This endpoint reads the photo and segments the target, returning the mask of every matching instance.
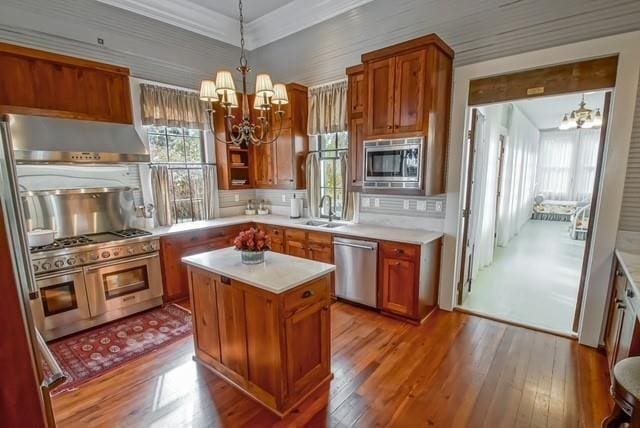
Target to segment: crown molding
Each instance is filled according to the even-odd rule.
[[[175,26],[230,44],[238,46],[240,38],[238,20],[216,12],[188,0],[97,0],[97,1]]]
[[[97,0],[97,1],[172,25],[236,46],[240,45],[239,41],[240,37],[238,20],[219,13],[188,0]],[[323,0],[312,2],[305,0],[293,0],[293,1],[258,18],[246,24],[246,49],[251,50],[266,45],[360,6],[368,3],[374,0]]]

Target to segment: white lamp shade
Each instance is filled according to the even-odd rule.
[[[593,124],[593,126],[598,127],[602,126],[602,115],[599,109],[597,109],[595,114]]]
[[[593,120],[591,114],[589,114],[586,119],[582,125],[582,128],[587,129],[589,129],[593,127]]]
[[[237,97],[236,92],[228,92],[226,95],[227,99],[227,103],[231,106],[229,107],[235,108],[239,107],[238,101]]]
[[[200,95],[200,100],[208,102],[217,102],[219,99],[218,95],[216,91],[216,86],[214,81],[210,80],[204,80],[201,82]]]
[[[256,90],[255,92],[257,96],[265,95],[265,94],[269,97],[273,96],[274,90],[273,85],[270,76],[267,74],[258,74],[256,78]]]
[[[569,119],[567,114],[565,114],[558,128],[561,130],[566,130],[570,128],[570,126]]]
[[[228,95],[230,93],[235,92],[235,86],[231,72],[226,70],[222,70],[217,72],[215,83],[216,88],[217,86],[217,92],[220,96],[226,91]]]
[[[271,100],[273,104],[279,105],[283,105],[288,103],[288,96],[286,88],[287,87],[283,84],[275,84],[273,89],[274,93]]]
[[[270,107],[267,101],[266,105],[264,102],[264,98],[260,96],[255,96],[253,108],[257,110],[269,110]]]

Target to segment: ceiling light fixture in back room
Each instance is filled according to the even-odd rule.
[[[574,110],[570,113],[565,114],[558,128],[561,130],[565,130],[579,128],[577,129],[584,128],[585,129],[602,126],[602,116],[598,107],[596,109],[594,114],[592,109],[586,108],[584,93],[578,109]]]
[[[269,74],[258,74],[256,78],[254,109],[259,111],[258,124],[251,122],[250,109],[247,92],[247,75],[250,71],[245,53],[243,3],[239,0],[240,41],[241,48],[240,65],[237,69],[242,74],[242,89],[241,98],[242,120],[240,124],[233,124],[234,117],[232,109],[239,107],[238,98],[232,74],[227,70],[221,70],[217,72],[215,80],[205,80],[201,81],[200,96],[201,100],[211,103],[219,102],[225,113],[225,124],[230,133],[229,141],[222,140],[216,136],[216,140],[225,144],[244,145],[254,144],[256,145],[273,143],[281,134],[284,112],[281,107],[289,102],[285,84],[273,84]],[[277,109],[275,112],[279,119],[280,125],[277,133],[268,139],[271,124],[267,115],[274,105]],[[211,108],[207,110],[210,129],[213,129],[212,123],[215,110]]]

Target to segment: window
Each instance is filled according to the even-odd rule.
[[[177,222],[185,222],[203,219],[204,208],[203,197],[203,180],[202,165],[204,161],[204,151],[203,134],[201,130],[179,128],[150,126],[146,129],[152,163],[167,165],[169,169],[173,215]]]
[[[343,190],[343,183],[346,178],[342,176],[341,168],[339,166],[339,162],[338,153],[347,151],[348,145],[348,136],[347,132],[338,132],[340,133],[323,134],[317,137],[318,145],[318,149],[320,156],[321,182],[321,196],[330,195],[332,203],[331,209],[335,214],[335,216],[339,218],[342,211]],[[328,217],[328,212],[325,207],[321,212],[321,217]]]

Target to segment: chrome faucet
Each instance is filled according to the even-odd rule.
[[[322,214],[322,210],[324,205],[325,198],[329,198],[329,213],[328,218],[329,216],[329,222],[331,222],[333,217],[335,214],[332,210],[332,205],[333,207],[331,195],[326,194],[321,198],[319,206],[320,210],[320,214]]]

